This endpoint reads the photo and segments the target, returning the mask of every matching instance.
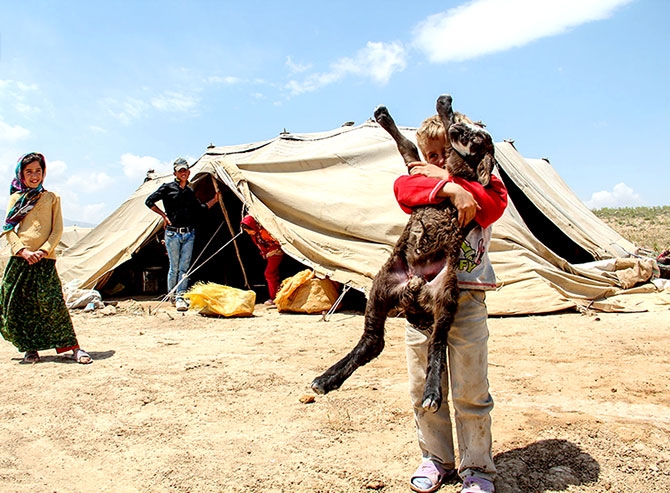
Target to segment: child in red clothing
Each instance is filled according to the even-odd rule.
[[[280,244],[276,239],[272,237],[268,231],[258,224],[256,220],[250,215],[246,215],[241,222],[241,226],[244,231],[250,235],[253,241],[259,249],[262,256],[267,262],[266,268],[264,274],[267,283],[270,299],[265,302],[266,305],[274,305],[274,300],[281,284],[281,279],[279,271],[279,266],[283,257],[283,252]]]
[[[424,121],[417,132],[418,146],[427,162],[410,163],[410,176],[400,176],[393,185],[396,198],[404,212],[411,213],[413,207],[438,203],[446,199],[452,201],[458,211],[460,225],[464,226],[473,220],[477,223],[462,244],[457,274],[460,291],[457,313],[448,336],[448,372],[442,383],[443,396],[447,396],[450,388],[459,450],[459,463],[456,464],[449,406],[445,402],[436,413],[427,412],[421,407],[425,382],[430,331],[407,323],[405,337],[411,399],[413,404],[416,428],[423,461],[410,480],[411,489],[420,493],[427,493],[437,490],[445,479],[457,472],[463,481],[462,493],[493,493],[496,470],[492,457],[491,417],[493,401],[489,393],[487,374],[487,345],[488,335],[485,291],[496,288],[495,277],[488,255],[492,223],[501,217],[507,204],[507,192],[502,182],[492,174],[490,184],[484,188],[480,183],[450,177],[444,166],[451,147],[440,118],[436,115]]]

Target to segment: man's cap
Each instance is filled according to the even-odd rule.
[[[178,158],[173,162],[173,167],[174,171],[177,171],[183,169],[189,169],[189,166],[186,160],[182,158]]]

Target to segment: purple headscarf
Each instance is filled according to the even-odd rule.
[[[14,178],[10,186],[10,194],[20,193],[20,197],[9,211],[2,228],[4,233],[14,229],[23,219],[34,206],[41,196],[44,190],[42,182],[37,188],[30,188],[24,184],[21,176],[23,168],[32,162],[37,161],[40,163],[44,171],[46,170],[46,160],[42,154],[33,152],[23,155],[18,161]]]

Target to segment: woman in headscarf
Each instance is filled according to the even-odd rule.
[[[283,252],[280,244],[268,231],[258,224],[256,220],[250,215],[245,215],[241,222],[241,226],[244,231],[249,234],[261,253],[261,255],[267,262],[266,268],[264,272],[270,297],[265,303],[265,305],[274,305],[274,300],[281,284],[281,279],[279,270],[279,266],[283,257]]]
[[[79,347],[70,316],[64,300],[61,283],[56,270],[55,249],[60,240],[63,230],[62,216],[59,196],[44,189],[43,182],[46,172],[45,157],[39,153],[30,153],[20,157],[16,170],[16,175],[11,185],[7,216],[3,225],[3,231],[13,252],[6,266],[0,290],[0,331],[4,339],[16,346],[18,350],[25,353],[22,363],[36,363],[40,361],[39,351],[55,348],[58,354],[72,350],[72,358],[82,364],[92,363],[91,356]]]

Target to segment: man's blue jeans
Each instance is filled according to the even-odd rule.
[[[178,298],[188,289],[188,280],[187,273],[191,263],[195,234],[193,230],[187,233],[179,233],[175,231],[165,230],[165,245],[167,250],[169,261],[169,269],[167,278],[168,290],[169,294],[177,286],[175,291]]]

